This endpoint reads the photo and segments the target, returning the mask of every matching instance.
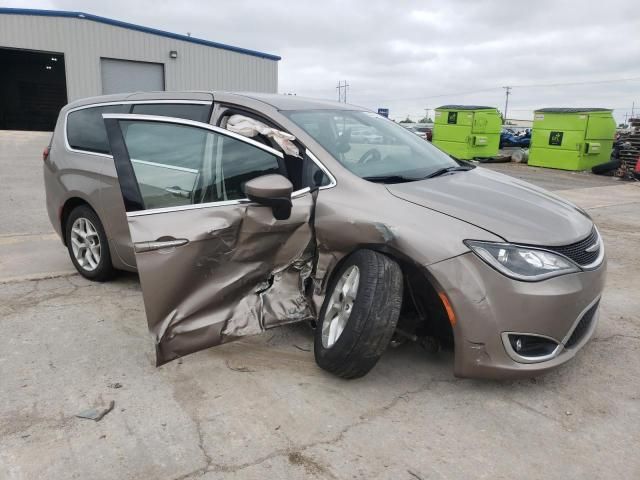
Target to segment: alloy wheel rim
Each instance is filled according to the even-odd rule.
[[[352,311],[358,288],[360,275],[358,266],[353,265],[344,272],[338,281],[333,291],[329,300],[329,304],[325,313],[322,326],[322,343],[325,348],[330,348],[337,342],[345,328]]]
[[[89,219],[81,217],[74,221],[71,230],[71,244],[74,257],[82,269],[86,271],[93,271],[98,267],[101,257],[101,248],[100,239],[97,230]]]

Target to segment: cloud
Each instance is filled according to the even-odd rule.
[[[640,10],[634,2],[619,0],[600,2],[586,0],[518,2],[461,0],[455,1],[363,0],[310,2],[234,0],[229,2],[201,0],[161,1],[20,0],[16,6],[83,11],[145,25],[281,55],[279,78],[280,91],[325,98],[336,98],[337,80],[349,80],[349,101],[370,108],[389,107],[393,117],[421,116],[425,109],[448,103],[479,103],[503,107],[505,85],[538,85],[640,77]],[[509,109],[517,116],[530,119],[532,109],[544,106],[599,106],[616,108],[616,117],[622,118],[634,100],[640,101],[640,81],[567,86],[513,88]]]

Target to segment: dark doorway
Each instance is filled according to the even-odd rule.
[[[67,96],[64,55],[59,53],[51,53],[16,49],[0,48],[0,64],[3,72],[0,76],[0,129],[9,130],[29,130],[50,131],[54,129],[58,113],[67,102]]]

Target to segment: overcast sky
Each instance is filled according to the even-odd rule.
[[[389,107],[393,118],[423,117],[426,109],[449,103],[491,105],[504,109],[504,85],[514,85],[509,108],[509,118],[532,118],[532,109],[550,106],[613,107],[619,121],[629,112],[633,100],[640,110],[640,5],[634,0],[441,1],[361,0],[345,1],[159,0],[16,0],[0,2],[0,6],[76,10],[179,33],[191,32],[192,36],[280,55],[279,91],[332,99],[337,97],[336,85],[339,80],[349,81],[348,102],[370,108]],[[560,83],[581,83],[580,85],[542,86]],[[628,78],[636,80],[608,82]]]

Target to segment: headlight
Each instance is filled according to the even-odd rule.
[[[475,253],[487,263],[508,277],[523,281],[537,281],[556,276],[580,271],[579,267],[563,256],[544,250],[513,245],[506,243],[496,243],[466,240],[465,244]]]

